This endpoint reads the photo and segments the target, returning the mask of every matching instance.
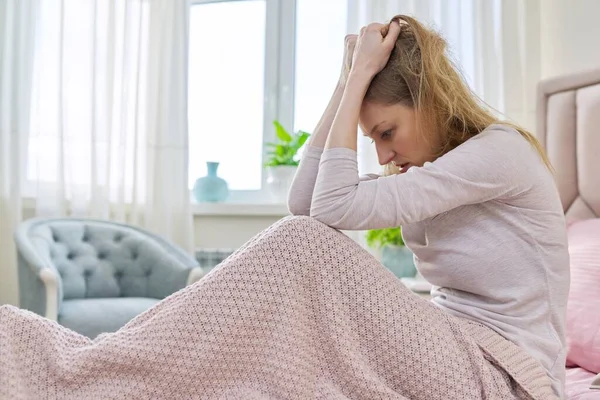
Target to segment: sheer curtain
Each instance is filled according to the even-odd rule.
[[[35,2],[15,0],[0,1],[0,304],[17,304],[15,247],[12,238],[12,233],[22,218],[22,185],[25,174],[25,158],[27,150],[27,137],[30,121],[29,108],[32,79],[32,71],[36,30],[36,21],[39,11],[39,4]]]
[[[36,198],[36,215],[73,215],[118,220],[148,228],[191,250],[193,242],[193,230],[187,185],[187,118],[186,109],[187,77],[188,7],[186,0],[44,0],[41,4],[34,70],[31,128],[27,169],[27,192]]]
[[[71,215],[116,220],[143,227],[166,237],[189,251],[193,251],[193,223],[188,186],[187,65],[189,6],[187,0],[7,0],[0,2],[2,81],[0,102],[2,142],[0,185],[2,195],[0,229],[2,243],[0,273],[0,287],[4,302],[16,302],[15,292],[16,280],[12,231],[21,218],[21,198],[34,200],[26,214],[61,216]]]
[[[386,22],[397,14],[408,14],[432,27],[442,34],[449,43],[450,54],[465,76],[469,84],[481,98],[507,118],[533,130],[535,123],[535,97],[536,85],[540,78],[540,0],[523,1],[514,0],[349,0],[348,32],[358,32],[360,27],[374,21]],[[365,140],[359,143],[359,167],[362,172],[376,172],[380,170],[374,153],[369,142]]]

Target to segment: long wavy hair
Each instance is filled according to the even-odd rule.
[[[419,139],[427,140],[433,150],[434,159],[448,152],[467,140],[481,132],[490,125],[497,123],[510,126],[520,133],[537,151],[548,169],[552,172],[552,166],[543,148],[533,134],[518,125],[500,119],[493,114],[492,109],[471,90],[447,54],[447,42],[436,32],[429,29],[412,17],[404,15],[397,15],[390,20],[400,22],[401,30],[388,62],[381,72],[374,77],[365,96],[365,100],[386,105],[402,104],[415,109]],[[389,163],[385,168],[387,174],[398,172],[398,168]]]

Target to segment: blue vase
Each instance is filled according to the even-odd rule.
[[[407,247],[401,246],[388,246],[383,247],[381,257],[381,263],[399,278],[410,277],[414,277],[417,272],[415,265],[414,266],[413,254]]]
[[[226,200],[229,194],[228,184],[225,180],[217,176],[217,172],[219,164],[218,162],[207,162],[207,175],[196,180],[193,190],[194,196],[197,202],[218,202]]]

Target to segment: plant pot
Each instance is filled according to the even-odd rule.
[[[413,254],[406,246],[397,246],[387,245],[382,248],[381,259],[382,264],[398,277],[400,278],[409,277],[414,277],[418,273],[414,264]]]
[[[298,166],[275,166],[273,167],[267,167],[267,187],[272,203],[285,204],[287,201],[288,194]]]

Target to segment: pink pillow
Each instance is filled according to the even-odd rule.
[[[567,365],[576,365],[596,373],[600,373],[600,219],[592,219],[574,223],[568,228],[568,232],[571,273],[571,283],[567,309],[567,339],[569,347],[567,358]]]

